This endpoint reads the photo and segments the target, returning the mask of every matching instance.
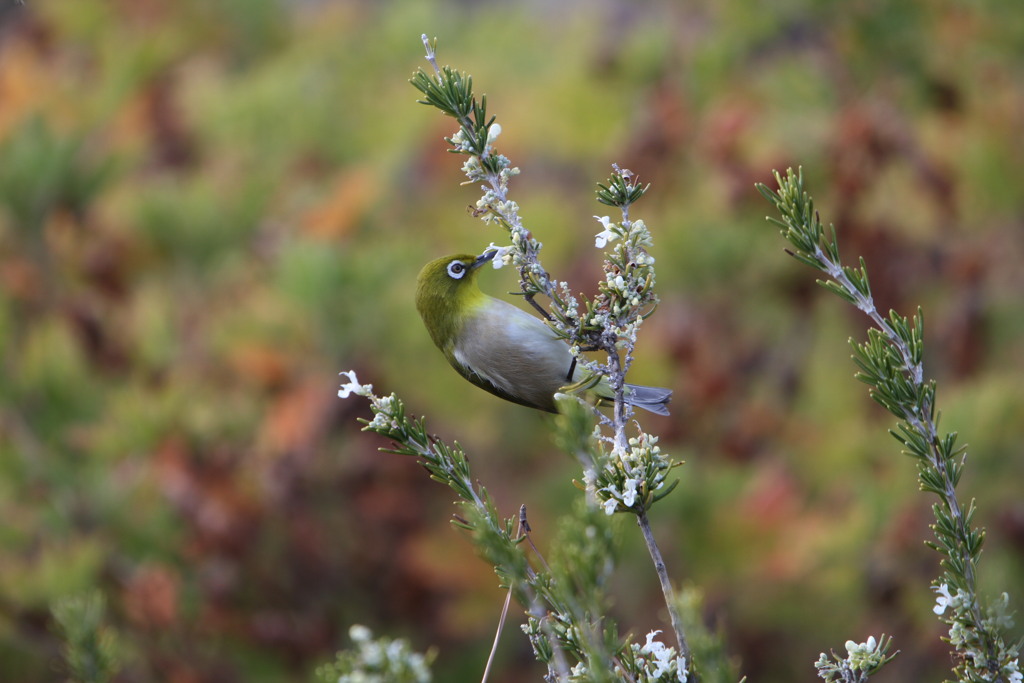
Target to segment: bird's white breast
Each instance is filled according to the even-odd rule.
[[[572,364],[572,358],[567,345],[541,320],[512,305],[490,297],[487,305],[480,308],[467,320],[455,346],[454,355],[458,362],[505,392],[534,403],[547,403],[559,388],[569,383],[567,373]]]

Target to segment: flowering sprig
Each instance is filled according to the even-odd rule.
[[[966,459],[966,449],[956,445],[957,433],[939,434],[936,404],[936,382],[923,379],[923,319],[920,309],[912,321],[892,310],[886,317],[876,309],[863,259],[856,268],[841,264],[834,226],[827,233],[809,195],[804,191],[802,171],[789,170],[784,178],[776,171],[777,192],[760,183],[758,191],[780,211],[781,219],[770,218],[794,249],[788,251],[794,258],[827,274],[827,279],[818,282],[866,314],[876,326],[868,330],[868,339],[862,343],[851,342],[858,371],[855,377],[869,386],[869,395],[901,421],[890,432],[917,463],[920,489],[936,494],[940,501],[933,506],[935,541],[927,544],[942,555],[943,574],[932,584],[938,595],[935,611],[951,627],[949,641],[959,654],[953,671],[961,681],[1019,681],[1018,658],[1020,643],[1006,643],[1003,636],[1010,620],[1005,616],[1006,594],[984,611],[979,601],[976,582],[977,572],[985,531],[971,526],[976,511],[973,501],[964,506],[955,494]]]
[[[985,643],[981,641],[979,634],[992,631],[999,632],[1013,628],[1013,621],[1008,611],[1009,595],[1005,592],[988,606],[985,617],[981,620],[980,629],[972,626],[974,602],[971,595],[962,589],[951,591],[949,585],[943,583],[932,587],[937,594],[933,611],[950,626],[948,640],[965,659],[978,660],[984,656]],[[965,679],[972,681],[990,681],[1001,680],[1007,683],[1022,683],[1024,676],[1019,667],[1019,642],[1008,646],[1000,640],[996,664],[999,668],[999,676],[988,678],[978,677]]]
[[[870,677],[895,657],[899,653],[888,654],[893,640],[883,634],[877,642],[874,636],[870,636],[866,642],[859,643],[849,640],[844,644],[848,654],[844,659],[832,651],[831,658],[823,651],[815,664],[819,677],[830,683],[865,683]]]
[[[418,102],[437,108],[457,121],[460,128],[448,139],[449,151],[468,157],[462,168],[469,182],[479,184],[482,194],[476,203],[476,213],[486,222],[496,221],[509,232],[511,245],[499,248],[492,243],[487,250],[500,249],[499,256],[492,261],[496,268],[509,263],[519,269],[521,293],[547,320],[557,334],[567,340],[579,364],[596,375],[607,376],[616,395],[618,433],[616,437],[622,443],[630,411],[623,394],[624,377],[631,361],[637,328],[655,302],[653,259],[646,250],[653,242],[643,221],[629,221],[629,207],[648,191],[629,170],[615,166],[608,183],[598,185],[597,198],[603,204],[620,208],[623,220],[614,225],[608,217],[600,219],[605,229],[595,242],[599,247],[616,238],[622,238],[608,257],[599,296],[583,310],[567,283],[553,279],[538,259],[542,245],[522,223],[518,204],[508,197],[509,180],[520,172],[507,158],[496,151],[494,144],[502,129],[493,116],[487,116],[486,96],[474,96],[472,78],[447,66],[439,66],[436,59],[436,43],[421,35],[431,73],[420,67],[409,82],[425,96]],[[609,363],[599,364],[589,361],[582,353],[601,349],[609,354]],[[540,294],[551,302],[547,311],[533,300]],[[618,361],[618,351],[625,348],[624,363]]]
[[[632,641],[623,651],[620,656],[607,670],[597,670],[583,661],[571,669],[569,680],[589,683],[607,675],[606,671],[612,671],[620,678],[638,683],[687,683],[690,679],[687,657],[678,654],[676,648],[667,645],[656,638],[661,631],[655,630],[647,633],[646,642],[642,645]]]
[[[687,661],[686,657],[678,655],[675,647],[667,646],[655,637],[662,631],[658,630],[647,633],[645,645],[639,646],[635,643],[631,645],[632,653],[638,669],[642,672],[639,681],[677,681],[681,683],[685,683],[688,679]]]
[[[451,146],[449,151],[468,157],[462,169],[470,182],[480,184],[483,194],[476,204],[477,214],[486,222],[496,220],[509,230],[512,238],[513,264],[518,267],[537,268],[536,255],[542,246],[523,226],[518,214],[518,205],[507,197],[509,181],[520,172],[504,155],[495,152],[494,143],[501,130],[494,117],[486,118],[486,96],[475,98],[471,77],[446,66],[440,67],[436,60],[436,40],[433,44],[425,35],[421,35],[432,74],[421,68],[416,71],[409,82],[425,95],[420,103],[435,107],[458,121],[459,129],[446,141]],[[535,272],[537,289],[533,293],[545,293],[554,286],[546,272]]]
[[[508,179],[518,172],[507,158],[497,153],[492,145],[500,128],[493,117],[486,117],[486,97],[475,98],[471,77],[436,63],[436,44],[422,36],[432,74],[420,68],[410,81],[426,97],[419,102],[436,107],[459,122],[460,128],[448,141],[452,152],[470,157],[463,169],[470,182],[479,183],[483,194],[477,202],[477,212],[485,222],[497,221],[510,233],[511,245],[499,248],[492,243],[487,249],[500,251],[492,262],[498,267],[507,263],[519,268],[521,291],[550,323],[553,330],[567,341],[578,365],[591,373],[574,390],[589,388],[602,377],[606,377],[616,398],[614,419],[601,418],[603,424],[611,428],[620,451],[627,448],[626,428],[632,413],[625,392],[625,376],[631,366],[638,328],[658,302],[654,290],[654,259],[647,251],[654,241],[643,220],[629,220],[629,208],[648,191],[631,171],[615,166],[607,183],[598,183],[597,198],[600,203],[619,208],[622,215],[618,222],[606,217],[597,217],[604,229],[594,241],[599,248],[615,242],[607,256],[597,298],[581,305],[566,283],[553,279],[538,259],[542,245],[523,224],[516,203],[508,198]],[[606,362],[594,361],[583,355],[587,351],[605,351]],[[551,302],[547,311],[533,300],[541,294]]]
[[[502,165],[500,157],[491,153],[493,140],[500,134],[500,126],[495,125],[495,117],[488,118],[486,96],[478,99],[473,96],[472,77],[448,67],[439,68],[433,58],[435,47],[423,34],[422,39],[436,76],[432,78],[421,69],[414,74],[410,82],[425,95],[421,103],[433,106],[456,118],[461,128],[450,138],[445,139],[451,146],[450,152],[468,156],[476,166],[475,175],[482,179],[488,174],[499,174],[507,165]]]
[[[316,674],[318,679],[324,683],[430,683],[432,678],[429,666],[436,654],[433,650],[424,654],[413,651],[405,640],[385,638],[374,639],[370,628],[360,625],[353,625],[348,632],[355,648],[338,652],[336,662],[318,668]]]
[[[565,669],[563,651],[567,649],[583,660],[586,650],[569,647],[572,643],[557,635],[550,625],[560,620],[573,624],[575,615],[564,607],[569,601],[559,598],[548,575],[533,568],[520,548],[520,543],[525,537],[516,533],[516,518],[501,518],[493,500],[484,488],[472,476],[467,456],[458,444],[449,445],[428,433],[423,419],[412,419],[406,414],[405,405],[395,394],[380,397],[374,393],[372,385],[360,383],[354,371],[339,373],[349,378],[339,391],[339,397],[346,398],[354,394],[368,399],[374,416],[371,420],[361,419],[364,431],[372,431],[390,440],[393,446],[381,450],[416,457],[434,480],[449,486],[461,499],[463,514],[452,519],[454,525],[471,533],[476,545],[486,560],[492,563],[502,583],[535,618],[537,626],[534,647],[550,654],[544,662],[558,681],[560,670]],[[602,656],[610,660],[612,655],[608,653]]]
[[[592,348],[606,352],[606,363],[590,363],[587,367],[607,380],[615,396],[613,418],[601,422],[611,428],[611,453],[602,458],[598,468],[591,474],[593,485],[606,513],[627,512],[634,514],[657,573],[680,655],[690,660],[691,653],[671,582],[647,515],[649,507],[672,491],[676,483],[665,486],[667,471],[676,465],[657,447],[657,438],[639,429],[636,437],[626,435],[633,409],[627,399],[625,377],[632,364],[638,332],[644,319],[652,313],[658,301],[654,288],[655,280],[654,259],[647,250],[654,244],[651,235],[643,220],[630,220],[630,207],[648,191],[631,171],[614,165],[608,184],[598,184],[597,198],[603,204],[619,208],[622,220],[614,222],[608,217],[596,217],[604,229],[595,239],[595,244],[614,242],[604,261],[604,280],[599,285],[599,294],[588,304],[579,336]]]
[[[636,513],[648,510],[653,504],[670,493],[677,485],[678,479],[666,486],[668,470],[682,463],[675,463],[663,453],[657,443],[659,438],[641,431],[638,436],[629,438],[627,449],[613,449],[601,468],[584,482],[592,487],[606,514],[630,511]]]
[[[598,296],[581,304],[565,283],[554,280],[538,258],[543,246],[522,223],[518,204],[508,197],[509,182],[519,172],[495,147],[502,128],[486,109],[486,97],[475,97],[470,76],[437,64],[435,45],[422,36],[430,71],[418,70],[410,82],[424,95],[421,101],[456,119],[460,127],[446,140],[450,152],[465,157],[462,169],[470,184],[478,184],[482,192],[474,213],[486,223],[497,223],[509,232],[509,246],[489,245],[484,252],[494,252],[493,267],[512,265],[518,269],[520,292],[543,315],[554,333],[565,340],[575,361],[568,375],[578,366],[586,371],[582,381],[563,390],[573,395],[558,398],[560,428],[566,451],[578,456],[585,469],[586,511],[571,518],[577,523],[588,518],[587,531],[578,533],[578,543],[559,546],[579,549],[568,560],[537,566],[525,561],[518,543],[529,536],[514,536],[512,519],[500,520],[493,503],[469,475],[468,463],[458,445],[448,446],[427,434],[421,421],[408,420],[396,396],[378,397],[351,374],[338,395],[358,394],[370,398],[375,415],[365,426],[395,441],[393,452],[416,456],[434,478],[450,485],[463,500],[468,519],[457,519],[457,524],[473,531],[475,540],[527,613],[525,631],[538,659],[548,666],[548,681],[570,679],[569,658],[592,673],[588,680],[662,680],[669,673],[677,680],[690,656],[665,563],[655,543],[646,514],[647,508],[673,490],[665,478],[674,463],[656,446],[657,438],[641,431],[631,440],[626,432],[632,415],[626,381],[640,325],[656,303],[650,233],[642,220],[630,220],[629,208],[646,193],[632,172],[614,166],[610,181],[599,185],[598,201],[621,210],[622,219],[598,218],[604,228],[595,240],[595,246],[607,249]],[[599,556],[606,571],[612,566],[597,529],[615,511],[635,514],[664,590],[678,649],[649,641],[643,648],[618,638],[603,591],[604,579],[589,571],[582,575],[580,566],[592,566]],[[611,420],[582,402],[582,396],[599,382],[606,383],[615,399]],[[598,361],[583,354],[603,350],[606,359]],[[535,300],[539,295],[549,302],[547,309]]]
[[[599,284],[599,294],[589,302],[580,331],[580,340],[590,348],[607,353],[607,363],[592,366],[596,372],[607,377],[616,398],[616,409],[613,424],[615,442],[620,451],[626,448],[625,427],[632,413],[624,394],[625,376],[631,365],[640,325],[656,306],[654,259],[647,250],[653,245],[652,237],[643,220],[629,220],[630,205],[646,192],[632,172],[613,164],[613,172],[607,184],[598,184],[597,197],[603,204],[619,207],[622,219],[614,224],[609,217],[596,217],[605,229],[595,238],[595,244],[615,242],[604,262],[604,279]]]
[[[374,415],[372,420],[360,419],[364,424],[364,431],[372,431],[392,441],[393,445],[386,451],[416,457],[434,479],[447,485],[461,498],[467,515],[457,520],[457,525],[485,539],[488,558],[494,562],[508,585],[527,576],[528,570],[523,556],[514,549],[520,539],[514,536],[515,518],[500,518],[494,503],[485,488],[472,478],[465,452],[456,444],[451,446],[428,433],[423,419],[412,419],[406,413],[404,403],[394,394],[380,397],[374,393],[372,384],[360,384],[354,370],[339,373],[350,378],[337,393],[342,399],[354,394],[368,399]]]
[[[575,366],[584,369],[583,379],[563,390],[579,397],[599,382],[606,383],[615,399],[613,417],[581,406],[579,398],[558,401],[563,416],[587,414],[589,421],[598,420],[598,430],[588,432],[585,445],[567,449],[581,458],[589,501],[602,513],[625,512],[635,514],[662,585],[680,658],[690,657],[672,588],[646,514],[651,505],[672,490],[665,477],[673,462],[657,448],[657,438],[640,431],[631,440],[627,432],[632,414],[625,377],[632,363],[639,326],[656,306],[651,234],[642,220],[630,220],[629,209],[647,190],[630,171],[614,166],[610,180],[598,186],[597,197],[602,204],[619,208],[622,218],[596,217],[604,228],[595,239],[595,247],[608,248],[597,297],[581,304],[566,283],[553,279],[538,259],[542,245],[523,224],[517,203],[508,197],[509,182],[519,171],[494,147],[501,128],[487,112],[486,97],[475,97],[471,77],[436,62],[436,44],[422,37],[430,70],[418,69],[410,82],[425,96],[420,102],[437,108],[458,122],[458,130],[446,140],[452,153],[466,156],[462,169],[470,184],[477,184],[482,192],[474,213],[486,223],[496,223],[509,232],[510,244],[501,248],[492,242],[485,251],[496,251],[493,266],[512,265],[518,269],[520,289],[526,300],[545,318],[553,331],[569,345]],[[613,624],[601,616],[606,608],[595,595],[585,600],[565,592],[564,581],[544,580],[545,572],[532,572],[527,579],[536,599],[551,611],[546,615],[533,613],[537,602],[529,603],[527,631],[536,654],[556,678],[563,673],[557,661],[560,647],[594,671],[610,671],[615,661],[628,658],[629,646],[612,647]],[[641,668],[627,673],[634,680],[644,680]],[[585,353],[603,351],[604,359],[594,360]],[[548,300],[546,309],[536,301],[537,296]]]
[[[451,152],[467,156],[462,169],[469,183],[478,184],[483,193],[476,203],[475,214],[486,223],[496,222],[508,231],[511,243],[498,263],[497,257],[492,262],[497,267],[510,264],[519,270],[521,293],[549,322],[556,333],[567,340],[581,339],[582,320],[578,302],[566,283],[554,280],[540,262],[539,253],[543,246],[524,225],[519,215],[519,205],[508,197],[509,181],[520,172],[505,156],[495,152],[494,143],[501,129],[493,117],[486,117],[486,96],[474,97],[472,78],[445,66],[439,66],[436,59],[436,44],[423,35],[422,40],[431,72],[419,68],[409,82],[425,96],[418,102],[435,107],[458,121],[459,129],[447,140]],[[534,301],[538,295],[550,300],[550,307],[547,311]],[[587,344],[572,344],[577,353]]]
[[[560,561],[536,567],[528,561],[521,544],[525,537],[515,533],[515,518],[502,518],[488,492],[473,478],[466,453],[456,444],[450,446],[427,432],[424,420],[408,417],[403,401],[395,395],[377,396],[371,384],[362,384],[353,370],[341,373],[346,379],[339,391],[339,397],[361,396],[369,401],[373,419],[361,419],[364,431],[372,431],[392,441],[391,446],[382,450],[416,457],[433,479],[449,486],[461,498],[462,514],[452,520],[455,525],[470,532],[485,559],[492,563],[503,585],[510,588],[529,616],[524,629],[539,660],[549,667],[550,680],[570,680],[567,657],[593,671],[611,671],[618,661],[625,680],[659,680],[641,677],[645,667],[658,658],[635,661],[627,655],[631,644],[619,641],[614,620],[607,618],[608,604],[602,589],[612,565],[609,550],[611,535],[604,512],[591,508],[578,516],[579,526],[570,526],[571,539],[562,538],[558,544],[564,554]],[[568,398],[579,418],[572,427],[577,433],[591,429],[593,416],[574,399]],[[599,557],[604,563],[597,575],[585,575],[579,567],[599,568]],[[594,452],[594,442],[582,447]]]

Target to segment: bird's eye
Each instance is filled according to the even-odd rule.
[[[453,260],[447,267],[447,272],[450,277],[454,279],[460,279],[465,275],[467,268],[463,262],[459,260]]]

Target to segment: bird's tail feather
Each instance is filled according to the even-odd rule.
[[[670,415],[667,405],[671,401],[672,391],[664,388],[625,384],[628,391],[626,399],[633,406],[644,409],[655,414],[666,416]]]

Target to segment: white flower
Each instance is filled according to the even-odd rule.
[[[634,478],[627,478],[624,483],[624,488],[622,502],[627,507],[632,507],[636,501],[638,480]]]
[[[451,143],[458,149],[462,151],[471,151],[471,145],[460,126],[460,128],[451,138]]]
[[[618,498],[619,494],[616,487],[613,485],[601,490],[609,492],[609,497],[602,503],[605,514],[610,516],[616,512],[619,502]]]
[[[955,598],[950,594],[948,584],[943,584],[932,589],[939,594],[936,600],[936,604],[933,608],[933,612],[938,615],[943,615],[948,606],[951,606]]]
[[[628,457],[631,451],[628,451],[617,442],[613,446],[612,450],[611,455],[617,458],[622,461],[625,461]],[[607,464],[606,467],[610,467]]]
[[[594,218],[598,220],[602,225],[604,229],[595,236],[595,247],[600,248],[604,248],[610,242],[618,238],[619,235],[612,229],[614,225],[611,221],[609,216],[600,217],[595,215]]]
[[[674,656],[674,649],[670,648],[664,648],[655,654],[655,657],[657,666],[653,673],[655,678],[659,678],[667,673],[671,673],[675,668],[676,663]]]
[[[1019,670],[1018,658],[1008,663],[1001,668],[1001,673],[1007,674],[1007,679],[1009,683],[1022,683],[1024,680],[1024,675]]]
[[[1024,679],[1024,674],[1021,673],[1017,663],[1017,658],[1001,670],[1010,674],[1006,679],[1011,683],[1021,683]]]
[[[606,282],[609,288],[610,289],[621,293],[625,293],[626,287],[626,282],[621,274],[606,273]]]
[[[511,245],[507,246],[497,246],[492,241],[484,251],[485,254],[491,251],[496,251],[495,255],[492,259],[492,265],[495,270],[511,263],[511,258],[510,253],[513,247]]]
[[[675,648],[667,646],[660,641],[655,640],[656,636],[662,632],[658,630],[653,630],[647,634],[647,642],[640,648],[639,653],[651,656],[650,664],[654,664],[655,669],[651,670],[649,664],[645,664],[645,670],[652,676],[652,680],[660,680],[662,676],[675,674],[675,680],[685,683],[687,679],[686,658],[681,656],[677,657]]]
[[[374,416],[373,420],[366,425],[366,429],[371,431],[384,430],[392,426],[392,422],[387,414],[383,412],[377,412]]]
[[[487,142],[489,144],[493,142],[501,133],[502,129],[501,125],[497,123],[493,123],[488,129]]]
[[[512,177],[517,175],[520,173],[520,169],[517,167],[506,167],[501,170],[499,174],[499,179],[503,186],[507,186],[508,180]]]
[[[470,156],[463,164],[461,171],[472,180],[474,180],[482,178],[482,168],[479,161],[479,158],[475,156]]]
[[[360,653],[362,658],[370,667],[377,668],[383,665],[386,660],[384,650],[379,642],[370,641],[361,644],[360,649]]]
[[[500,215],[507,218],[518,213],[519,208],[517,203],[512,200],[505,200],[503,201],[499,199],[494,204],[494,210]]]
[[[646,643],[641,649],[641,653],[648,654],[655,654],[659,651],[665,648],[664,644],[659,641],[654,640],[656,636],[663,632],[660,630],[651,630],[646,636]]]
[[[967,627],[960,621],[953,621],[949,631],[949,638],[951,643],[958,648],[966,644],[971,635]],[[973,659],[981,655],[975,649],[967,647],[964,654]]]
[[[353,624],[349,630],[349,635],[352,640],[358,643],[363,642],[367,642],[373,637],[369,628],[359,624]]]
[[[583,476],[583,482],[585,486],[589,489],[593,487],[595,483],[597,474],[595,470],[591,467],[587,467],[584,471]]]
[[[352,393],[363,396],[367,396],[372,390],[372,385],[369,384],[365,385],[359,384],[358,379],[354,371],[345,371],[338,374],[341,375],[347,375],[349,379],[348,383],[342,384],[338,392],[338,396],[343,399],[347,398]]]
[[[869,636],[868,640],[864,643],[858,644],[851,640],[846,641],[845,646],[850,655],[854,655],[859,653],[864,654],[868,654],[873,652],[877,645],[876,640],[873,636]]]

